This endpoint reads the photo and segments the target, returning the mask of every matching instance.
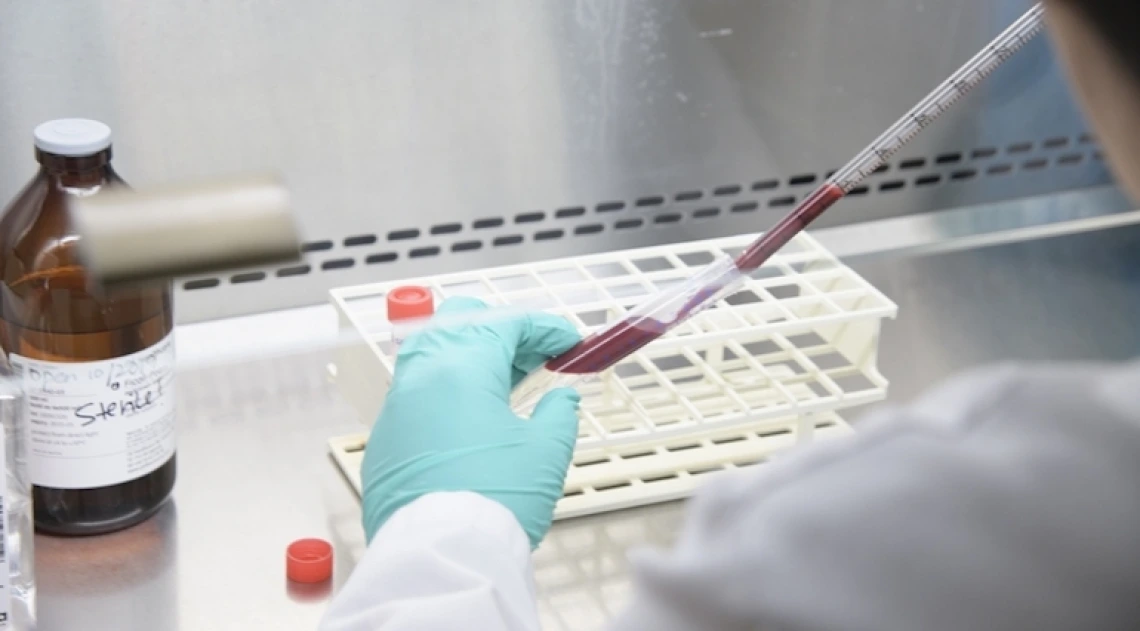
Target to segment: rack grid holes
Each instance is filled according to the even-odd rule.
[[[907,170],[920,169],[926,166],[926,158],[913,158],[904,160],[899,163],[899,168],[902,170]]]
[[[951,180],[958,181],[967,180],[972,178],[977,175],[977,171],[974,169],[964,169],[956,171],[951,174]]]
[[[742,290],[725,298],[725,302],[732,306],[739,306],[758,303],[762,302],[762,298],[757,294],[750,290]]]
[[[714,196],[729,196],[739,194],[743,188],[739,185],[724,185],[715,188],[713,191]]]
[[[730,211],[733,213],[749,212],[757,210],[759,207],[759,203],[755,201],[750,201],[746,202],[742,202],[731,205]]]
[[[598,492],[602,492],[628,487],[633,484],[629,481],[617,481],[619,482],[614,482],[603,485],[593,486],[594,490]]]
[[[886,173],[889,169],[889,165],[884,163],[878,166],[873,172],[875,174],[879,174]]]
[[[784,196],[773,198],[768,202],[768,207],[785,207],[794,205],[796,200],[795,196]]]
[[[1008,164],[996,164],[987,168],[986,173],[989,175],[1003,175],[1011,173],[1013,169],[1012,165]]]
[[[861,185],[854,188],[846,194],[849,196],[860,196],[865,195],[870,191],[869,186],[865,185]]]
[[[634,266],[641,271],[649,273],[653,272],[669,270],[674,268],[673,264],[667,259],[663,257],[650,257],[652,258],[638,259],[633,261]]]
[[[678,257],[682,262],[691,267],[704,266],[714,261],[716,257],[710,251],[699,251],[679,254]]]
[[[809,332],[796,335],[792,335],[787,337],[788,342],[797,347],[804,348],[826,345],[827,341],[818,334],[814,332]]]
[[[720,209],[716,207],[708,207],[704,208],[695,209],[692,214],[694,219],[706,219],[715,217],[720,214]]]
[[[915,185],[921,187],[935,185],[941,182],[943,176],[936,174],[930,175],[920,177],[915,180]]]
[[[703,192],[700,190],[692,190],[690,191],[683,191],[676,194],[674,200],[679,202],[699,200],[703,197]]]
[[[905,181],[901,180],[894,180],[890,181],[884,182],[879,185],[879,192],[887,192],[899,190],[905,187]]]
[[[845,392],[853,393],[873,389],[875,384],[861,373],[840,376],[832,376],[833,381]]]
[[[619,454],[621,459],[628,460],[652,456],[657,452],[651,449],[647,450],[641,450],[634,452],[630,452]]]
[[[682,215],[678,213],[667,213],[656,216],[653,220],[655,224],[659,225],[674,224],[680,222],[682,218]]]
[[[630,219],[621,220],[615,223],[615,229],[620,230],[626,230],[638,228],[642,226],[644,222],[642,218],[634,218]]]
[[[779,185],[779,181],[772,179],[767,180],[763,180],[753,183],[751,187],[753,191],[762,191],[776,189]]]
[[[561,229],[554,229],[550,230],[540,231],[534,234],[534,239],[537,241],[542,241],[558,239],[564,237],[565,231]]]
[[[826,371],[845,369],[853,366],[846,357],[840,353],[835,351],[831,351],[820,355],[812,355],[811,360],[820,369]]]
[[[1024,153],[1031,151],[1034,143],[1027,142],[1023,142],[1019,143],[1012,144],[1007,148],[1007,152],[1011,154]]]
[[[611,201],[597,204],[595,207],[596,212],[602,213],[619,211],[625,208],[625,203],[621,201]]]
[[[962,158],[962,154],[959,152],[951,152],[939,155],[935,159],[935,164],[939,165],[954,164],[961,162]]]
[[[985,147],[974,149],[971,154],[972,159],[981,159],[993,157],[997,154],[997,148]]]
[[[1060,156],[1056,162],[1060,165],[1071,165],[1080,163],[1083,159],[1083,155],[1078,153],[1076,154],[1068,154]]]
[[[814,174],[802,174],[800,175],[794,176],[789,179],[789,186],[795,186],[809,185],[817,182],[817,176]]]
[[[800,286],[795,284],[788,284],[779,286],[769,287],[768,291],[771,295],[779,300],[794,298],[800,296],[802,292]]]
[[[1064,147],[1068,145],[1070,141],[1068,137],[1056,137],[1045,140],[1043,144],[1044,148],[1049,149]]]

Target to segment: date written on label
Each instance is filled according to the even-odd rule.
[[[100,374],[105,370],[106,374],[105,378],[107,387],[114,391],[126,388],[137,387],[150,381],[157,377],[161,380],[170,370],[169,363],[163,361],[164,355],[169,352],[173,344],[173,339],[168,338],[145,352],[120,361],[116,361],[105,368],[99,368],[92,371],[99,374],[92,374],[89,378],[96,379],[104,376]]]
[[[66,395],[77,387],[89,389],[98,384],[112,391],[142,389],[149,384],[167,377],[173,371],[170,356],[174,339],[169,338],[142,352],[122,358],[85,364],[52,363],[29,361],[25,369],[25,382],[30,390],[47,394]]]

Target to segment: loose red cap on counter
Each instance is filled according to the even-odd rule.
[[[325,540],[313,538],[295,540],[287,547],[286,562],[286,568],[287,578],[292,581],[302,583],[318,583],[329,579],[332,575],[333,561],[333,550],[331,544]]]
[[[434,312],[433,296],[430,289],[420,286],[403,286],[392,289],[387,296],[388,321],[394,321],[430,317]]]

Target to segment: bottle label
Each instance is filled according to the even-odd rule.
[[[9,517],[8,517],[9,503],[7,495],[7,483],[0,484],[0,630],[11,628],[11,574],[7,555],[8,547]],[[8,474],[7,467],[5,433],[0,426],[0,471],[5,476],[5,480],[10,480],[17,476]]]
[[[133,480],[152,472],[165,463],[175,452],[174,398],[175,341],[172,334],[156,344],[138,353],[107,360],[70,363],[38,360],[12,354],[9,361],[23,375],[27,421],[30,429],[29,469],[32,482],[39,486],[61,489],[84,489],[114,485]]]

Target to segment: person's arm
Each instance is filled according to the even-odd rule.
[[[613,631],[741,630],[745,629],[910,631],[1112,629],[1140,629],[1140,362],[1124,367],[1081,365],[989,368],[955,380],[907,408],[880,411],[849,438],[818,444],[750,472],[728,475],[707,485],[692,501],[685,526],[673,550],[643,553],[634,557],[635,593],[631,604],[612,625]]]
[[[578,431],[578,394],[566,389],[551,391],[526,420],[512,413],[508,400],[512,386],[543,361],[570,348],[581,339],[571,324],[560,317],[538,313],[528,316],[429,330],[409,337],[401,346],[392,385],[368,442],[361,472],[365,531],[370,543],[366,554],[332,604],[321,626],[326,631],[423,631],[463,629],[486,631],[536,631],[539,627],[530,554],[549,530],[556,502],[561,496]],[[476,299],[451,299],[440,306],[439,313],[454,316],[487,308]]]
[[[535,631],[539,629],[528,538],[513,515],[504,506],[477,493],[429,493],[398,510],[377,533],[346,585],[334,600],[322,624],[322,631],[371,631],[375,630],[442,631],[473,629],[492,631]]]

